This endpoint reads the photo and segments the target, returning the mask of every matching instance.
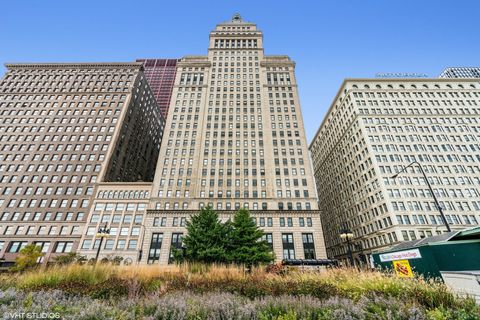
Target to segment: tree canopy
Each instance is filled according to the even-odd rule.
[[[185,261],[208,263],[229,263],[242,264],[248,267],[273,261],[273,255],[267,243],[261,240],[264,232],[256,226],[248,210],[244,209],[240,209],[233,217],[233,221],[229,220],[224,223],[220,220],[218,214],[209,207],[205,207],[198,214],[192,215],[187,223],[187,234],[183,239],[183,249],[174,251],[174,256],[177,261]]]
[[[14,271],[22,271],[34,267],[38,265],[39,258],[43,257],[44,253],[42,251],[41,247],[33,243],[31,243],[22,248],[19,253],[15,260],[15,265],[13,268]]]

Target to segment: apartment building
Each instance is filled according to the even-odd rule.
[[[328,256],[342,259],[346,258],[347,244],[339,235],[346,230],[353,232],[352,247],[355,258],[359,264],[362,256],[400,242],[427,237],[445,232],[446,227],[422,174],[423,169],[445,214],[446,221],[452,230],[458,230],[479,224],[480,217],[480,82],[476,79],[453,79],[397,78],[393,79],[348,79],[343,82],[309,148],[312,155]],[[411,163],[409,168],[400,172]]]
[[[142,63],[43,63],[39,64],[6,64],[7,70],[0,84],[0,257],[6,265],[13,263],[16,254],[30,242],[41,246],[46,261],[53,256],[77,250],[92,203],[99,182],[121,182],[152,181],[164,126],[164,121],[143,73]]]

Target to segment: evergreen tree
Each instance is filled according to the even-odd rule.
[[[249,268],[252,266],[271,262],[275,259],[267,242],[260,239],[264,233],[256,225],[247,209],[240,209],[235,215],[233,221],[231,224],[231,230],[228,236],[229,240],[229,244],[227,250],[228,260],[233,263],[242,264]]]
[[[207,263],[226,263],[226,246],[228,239],[226,235],[228,231],[228,225],[222,224],[218,217],[218,214],[209,207],[205,207],[198,214],[192,215],[186,225],[187,229],[187,234],[183,239],[183,244],[185,248],[181,253],[178,249],[174,254],[175,261],[191,261]]]

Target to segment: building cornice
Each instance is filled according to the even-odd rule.
[[[144,186],[148,187],[153,185],[153,182],[101,182],[96,184],[98,185],[96,186],[100,187],[119,186],[123,186],[129,188],[127,187],[134,186],[132,187]]]
[[[17,69],[22,69],[27,68],[31,69],[46,68],[64,68],[68,67],[73,68],[125,68],[125,67],[142,69],[144,63],[138,62],[107,62],[103,63],[101,62],[81,63],[77,63],[71,62],[73,63],[4,63],[5,67],[10,70]]]
[[[283,215],[287,216],[293,214],[298,216],[300,214],[312,215],[321,214],[321,210],[282,210],[269,209],[265,210],[249,210],[250,214],[255,215],[262,215],[260,214],[270,215],[274,214],[279,215]],[[178,215],[185,214],[190,215],[199,213],[202,210],[188,209],[187,210],[181,209],[167,209],[163,210],[155,209],[147,209],[147,215],[162,215],[169,214]],[[213,210],[220,215],[225,214],[229,214],[233,215],[239,210]]]

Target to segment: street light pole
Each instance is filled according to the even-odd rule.
[[[95,260],[97,264],[98,262],[99,256],[101,248],[103,241],[104,238],[108,237],[110,233],[110,229],[107,228],[107,224],[105,222],[105,226],[103,228],[101,227],[99,228],[97,233],[97,237],[100,237],[100,241],[99,245],[97,249],[96,257]]]
[[[346,228],[342,230],[340,235],[341,239],[345,239],[347,243],[347,252],[351,268],[352,267],[354,267],[354,261],[350,243],[350,239],[354,238],[353,237],[353,232]]]
[[[439,212],[443,220],[445,225],[448,232],[451,232],[451,229],[449,225],[443,212],[443,210],[439,203],[439,202],[433,191],[433,189],[424,171],[422,166],[419,162],[415,161],[413,161],[408,165],[391,177],[393,179],[397,179],[398,175],[406,171],[407,168],[410,167],[415,164],[419,167],[425,181],[431,193]]]

